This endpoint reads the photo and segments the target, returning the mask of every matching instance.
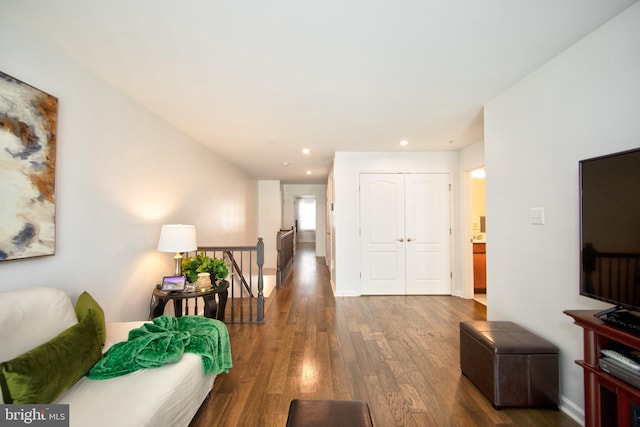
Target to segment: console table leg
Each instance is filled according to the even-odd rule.
[[[157,298],[156,296],[152,302],[150,312],[150,316],[149,320],[150,320],[156,317],[163,315],[165,307],[168,301],[167,299],[161,298]]]
[[[174,311],[175,317],[180,317],[182,316],[183,308],[182,306],[183,302],[181,299],[175,299],[173,300],[174,304]]]
[[[213,295],[203,296],[204,306],[204,316],[208,318],[216,318],[217,309],[217,305],[218,305],[215,299],[215,294],[211,294]]]
[[[224,322],[226,305],[228,297],[228,290],[225,289],[225,290],[219,293],[218,294],[219,302],[218,307],[218,311],[216,317],[216,319],[221,321]]]

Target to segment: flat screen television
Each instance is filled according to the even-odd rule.
[[[600,314],[606,314],[620,310],[633,312],[635,318],[639,319],[640,305],[640,148],[579,161],[580,177],[580,195],[581,267],[580,294],[592,298],[613,304],[613,308]]]

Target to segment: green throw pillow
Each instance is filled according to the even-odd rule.
[[[87,316],[82,321],[62,332],[51,340],[9,361],[0,363],[0,386],[2,390],[4,402],[8,404],[46,404],[54,401],[85,375],[102,356],[100,344],[93,316]]]
[[[91,295],[85,291],[79,297],[76,303],[75,310],[78,320],[82,321],[86,316],[90,315],[94,317],[101,345],[104,345],[106,338],[106,331],[104,311]]]

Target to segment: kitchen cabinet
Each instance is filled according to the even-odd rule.
[[[473,260],[474,282],[474,293],[486,293],[486,243],[473,243]]]

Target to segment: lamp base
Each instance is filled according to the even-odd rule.
[[[174,255],[175,265],[175,275],[178,276],[182,275],[182,259],[183,257],[181,253],[176,253],[175,257]]]

